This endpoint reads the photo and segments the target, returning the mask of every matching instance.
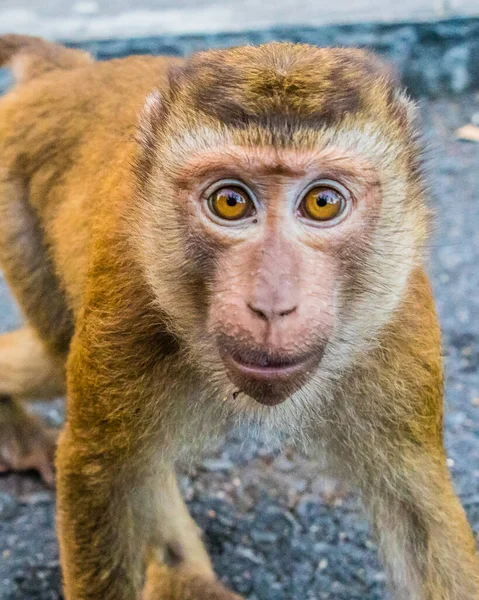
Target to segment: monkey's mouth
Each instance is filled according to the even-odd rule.
[[[259,357],[253,361],[229,354],[228,359],[234,363],[235,367],[247,375],[261,379],[268,380],[279,378],[288,378],[303,370],[304,368],[305,359],[296,360],[290,359],[282,359],[272,358],[266,355]]]
[[[283,402],[307,380],[320,358],[316,355],[306,355],[295,357],[274,356],[266,353],[254,352],[223,351],[222,357],[231,379],[240,389],[259,402],[265,405],[272,406]]]

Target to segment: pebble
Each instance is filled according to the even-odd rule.
[[[0,492],[0,519],[5,520],[11,519],[15,516],[19,508],[18,502],[10,495],[6,493]]]
[[[227,471],[227,472],[231,471],[234,465],[232,461],[228,459],[205,459],[201,464],[204,469],[208,471],[214,472],[219,471]]]

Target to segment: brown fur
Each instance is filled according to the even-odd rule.
[[[213,579],[210,562],[176,487],[172,469],[177,458],[208,443],[234,422],[247,420],[273,437],[289,433],[312,455],[321,448],[323,460],[358,486],[369,513],[398,600],[479,600],[479,571],[473,536],[449,482],[442,439],[442,375],[439,332],[430,291],[422,266],[422,250],[428,226],[412,106],[374,59],[364,52],[278,44],[205,53],[186,61],[146,56],[86,65],[84,55],[26,38],[0,38],[0,58],[14,62],[26,81],[0,100],[0,258],[7,278],[28,321],[45,346],[41,360],[51,360],[52,370],[67,360],[68,419],[58,449],[59,532],[66,600],[136,600],[144,584],[145,565],[153,559],[144,593],[147,600],[234,598]],[[257,386],[239,394],[217,348],[231,343],[254,356],[275,353],[284,357],[313,351],[319,362],[298,386]],[[320,231],[289,223],[287,198],[316,175],[344,181],[357,202],[342,225]],[[255,230],[220,228],[207,218],[198,199],[207,183],[231,176],[247,178],[265,201]],[[245,298],[268,303],[268,319],[245,309]],[[255,402],[270,394],[285,401],[274,408]],[[280,308],[293,303],[298,309],[285,321]],[[0,394],[13,383],[0,378]],[[28,390],[43,385],[38,374]],[[18,367],[17,393],[24,375]]]

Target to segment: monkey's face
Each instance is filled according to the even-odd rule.
[[[270,405],[282,402],[307,382],[318,369],[332,336],[340,334],[345,317],[344,302],[348,279],[355,276],[356,259],[364,255],[377,225],[381,203],[377,173],[368,161],[336,149],[301,152],[268,148],[247,148],[232,145],[227,148],[198,153],[181,168],[181,190],[178,194],[176,208],[188,251],[188,262],[206,291],[197,314],[196,326],[202,339],[214,345],[227,376],[236,387],[259,402]]]
[[[384,78],[374,59],[360,52],[273,44],[258,48],[234,49],[199,55],[172,77],[169,97],[150,96],[141,128],[143,159],[140,187],[147,200],[137,221],[141,226],[144,262],[156,301],[197,364],[220,389],[239,389],[262,404],[274,406],[302,389],[317,392],[326,381],[332,381],[375,342],[403,298],[407,280],[420,255],[427,225],[415,138],[412,104]]]

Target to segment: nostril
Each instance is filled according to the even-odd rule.
[[[278,312],[278,315],[281,317],[285,317],[290,315],[296,311],[297,309],[297,307],[295,305],[294,307]]]
[[[251,312],[261,319],[267,321],[268,321],[277,317],[285,317],[290,315],[297,310],[297,305],[287,309],[276,310],[272,309],[268,310],[264,308],[260,308],[250,303],[246,303]]]
[[[254,306],[250,303],[247,303],[247,305],[251,312],[252,312],[261,319],[264,320],[268,320],[268,317],[264,311]]]

